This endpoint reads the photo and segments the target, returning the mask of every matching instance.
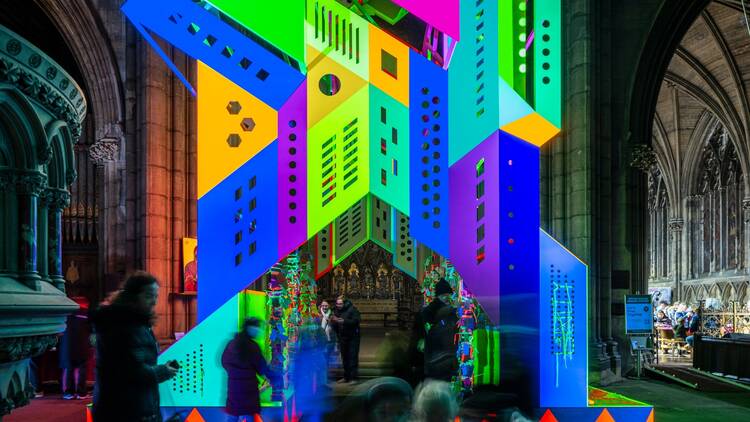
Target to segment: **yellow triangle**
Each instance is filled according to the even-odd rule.
[[[560,132],[560,129],[553,125],[539,114],[535,112],[525,116],[506,125],[501,127],[500,129],[512,135],[524,140],[537,146],[541,146],[554,137]]]
[[[364,80],[348,69],[332,59],[324,55],[312,47],[308,45],[307,50],[307,56],[310,60],[307,77],[308,128],[312,127],[330,112],[357,92],[366,84]],[[321,91],[320,82],[323,77],[330,74],[335,76],[340,83],[339,91],[332,95],[327,95]]]
[[[197,127],[198,131],[197,153],[198,159],[198,198],[202,196],[277,138],[277,111],[203,63],[198,61]],[[235,136],[230,143],[230,136]]]

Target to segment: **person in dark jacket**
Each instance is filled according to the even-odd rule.
[[[344,377],[336,382],[341,383],[347,382],[352,383],[356,382],[358,374],[358,362],[360,343],[360,313],[350,300],[346,299],[342,296],[339,296],[336,301],[334,316],[331,318],[339,343],[344,371]]]
[[[171,361],[164,365],[157,365],[158,345],[151,329],[155,318],[154,309],[158,296],[159,286],[155,276],[144,272],[136,272],[127,279],[122,290],[118,292],[108,305],[101,306],[92,316],[94,330],[96,335],[96,358],[97,378],[95,387],[92,413],[94,422],[162,422],[158,384],[172,378],[178,371],[177,361]]]
[[[227,345],[222,355],[222,364],[228,375],[227,397],[225,410],[228,416],[226,421],[230,422],[247,420],[248,422],[254,420],[256,415],[260,415],[261,408],[260,403],[260,394],[258,376],[265,376],[270,382],[277,377],[270,369],[256,340],[261,331],[259,319],[249,317],[244,323],[242,329]]]
[[[458,368],[456,352],[455,336],[457,332],[458,317],[456,308],[450,305],[450,301],[453,291],[450,285],[446,280],[441,278],[435,285],[435,298],[416,315],[414,329],[417,347],[423,352],[423,361],[424,377],[439,380],[450,382]]]
[[[74,297],[73,299],[79,304],[80,308],[68,317],[65,332],[59,343],[59,363],[62,370],[62,379],[63,399],[67,400],[76,399],[88,399],[87,386],[87,366],[90,353],[90,330],[88,316],[89,305],[86,297]]]

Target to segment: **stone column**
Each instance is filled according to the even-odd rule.
[[[682,280],[682,259],[683,255],[682,246],[682,235],[684,226],[684,222],[682,218],[677,217],[669,220],[668,225],[671,247],[671,253],[669,258],[671,263],[672,272],[674,287],[678,298],[680,298],[680,293],[681,289],[680,285]]]
[[[49,200],[47,224],[48,238],[48,270],[50,282],[61,291],[65,291],[65,280],[62,271],[62,264],[61,260],[62,254],[62,210],[70,204],[70,195],[65,189],[48,189]]]
[[[18,222],[19,234],[18,263],[19,280],[31,288],[37,291],[41,289],[40,278],[37,269],[38,209],[38,199],[46,183],[46,178],[43,174],[35,172],[17,174],[15,179],[17,191],[18,205]]]
[[[750,268],[750,198],[747,197],[742,200],[743,228],[743,239],[740,240],[743,242],[743,261],[742,265],[746,269]]]
[[[51,282],[49,278],[48,243],[48,236],[49,232],[48,227],[48,210],[50,202],[50,189],[44,189],[40,194],[38,202],[38,223],[37,258],[38,272],[42,281]]]
[[[11,254],[13,249],[8,243],[12,241],[10,228],[15,226],[12,220],[11,213],[11,207],[14,207],[15,201],[10,198],[14,193],[13,175],[7,172],[0,172],[0,221],[4,222],[0,226],[0,273],[7,273],[11,271],[13,267],[8,260],[9,255]]]

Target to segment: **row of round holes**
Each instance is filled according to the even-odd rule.
[[[401,242],[400,245],[401,249],[400,256],[406,256],[406,260],[411,263],[412,259],[412,250],[411,245],[412,247],[412,241],[409,237],[409,233],[407,232],[407,228],[406,218],[401,217],[400,222],[401,222],[400,231],[402,232],[400,235]],[[402,250],[406,247],[406,251]]]
[[[440,103],[440,98],[434,95],[430,101],[425,100],[421,102],[421,107],[426,110],[430,107],[430,102],[436,106]],[[429,112],[426,111],[421,117],[424,124],[428,123],[430,119]],[[428,153],[431,145],[427,142],[423,142],[420,149]],[[421,158],[421,162],[425,165],[429,165],[430,157],[426,155]],[[432,166],[432,172],[437,176],[441,170],[439,165]],[[433,161],[440,159],[440,151],[433,151],[432,156]],[[439,146],[441,141],[438,137],[434,137],[431,142],[435,147]],[[432,132],[438,132],[442,129],[438,123],[432,125]],[[427,207],[430,203],[430,199],[427,196],[422,198],[422,204]],[[432,185],[437,188],[441,185],[439,179],[432,179]],[[424,183],[421,187],[423,192],[428,192],[430,188],[428,183]],[[439,207],[433,207],[432,212],[435,216],[439,215],[441,211]],[[440,113],[436,108],[432,113],[432,118],[440,118]],[[425,220],[429,219],[429,212],[425,210],[420,216]],[[429,88],[423,87],[420,92],[425,96],[429,95]],[[430,130],[426,128],[422,130],[422,135],[426,137],[430,135]],[[423,178],[429,178],[429,171],[426,169],[421,172]],[[440,198],[440,193],[434,193],[432,199],[437,202]],[[433,228],[437,229],[440,228],[440,222],[436,220],[433,223]]]
[[[289,147],[288,152],[290,156],[295,156],[297,151],[296,147]],[[297,189],[292,187],[288,192],[291,197],[296,197],[297,193]],[[292,142],[296,141],[297,137],[295,133],[290,133],[288,136],[288,140]],[[288,126],[293,129],[297,126],[296,120],[291,120],[288,122]],[[295,183],[297,179],[296,175],[292,174],[293,175],[289,175],[288,179],[290,183]],[[297,206],[296,202],[293,201],[289,203],[289,208],[292,210],[296,210]],[[289,217],[289,223],[294,224],[297,222],[297,217],[293,215]],[[294,169],[296,168],[296,161],[292,159],[289,163],[289,168]]]
[[[542,67],[545,71],[550,69],[550,63],[546,61],[542,63]],[[542,79],[543,84],[547,85],[551,82],[549,76],[544,76]],[[542,39],[545,43],[550,41],[551,38],[549,34],[543,34]],[[550,55],[550,49],[545,47],[542,51],[542,54],[546,57]],[[551,21],[547,20],[542,21],[542,25],[545,29],[550,27],[550,22]]]
[[[513,237],[507,239],[507,243],[512,246],[516,243]],[[508,218],[512,219],[516,216],[515,215],[513,211],[509,211],[507,214]],[[508,270],[513,271],[515,268],[514,264],[509,264],[508,266]],[[510,167],[514,166],[513,165],[513,160],[511,159],[507,161],[507,165]],[[514,186],[510,185],[508,187],[508,191],[512,192],[513,191],[513,187]]]

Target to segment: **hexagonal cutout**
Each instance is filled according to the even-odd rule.
[[[231,115],[235,115],[239,113],[241,111],[242,107],[239,102],[235,101],[230,101],[227,106],[227,110]]]
[[[234,133],[228,136],[227,140],[228,146],[234,148],[238,147],[241,143],[241,139],[239,135]]]
[[[249,132],[253,130],[256,124],[255,123],[253,119],[248,117],[243,119],[240,124],[243,130],[247,132]]]

